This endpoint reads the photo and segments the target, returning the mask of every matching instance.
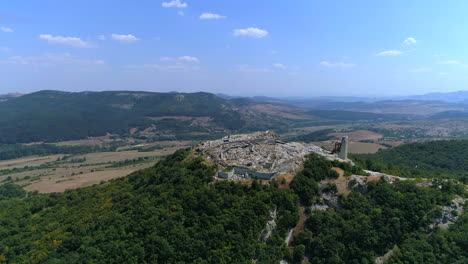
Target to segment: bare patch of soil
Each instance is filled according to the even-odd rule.
[[[292,174],[282,174],[278,176],[277,180],[276,180],[279,186],[279,188],[289,188],[290,184],[294,178],[296,176]],[[284,179],[284,184],[283,182]]]
[[[328,182],[330,182],[336,184],[338,192],[338,193],[346,196],[351,192],[348,188],[348,182],[349,184],[348,178],[344,176],[344,172],[343,169],[335,167],[333,167],[332,170],[336,171],[339,175],[340,176],[336,179],[333,179]]]
[[[378,152],[380,149],[384,149],[388,148],[384,146],[379,144],[373,143],[355,142],[351,141],[350,143],[349,141],[349,151],[350,153],[363,154],[374,153]]]

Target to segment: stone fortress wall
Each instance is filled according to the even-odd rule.
[[[234,167],[231,171],[225,172],[218,172],[217,176],[218,178],[227,179],[234,179],[237,174],[239,178],[240,177],[246,179],[255,179],[255,178],[263,180],[270,180],[275,179],[278,175],[278,173],[274,172],[262,172],[249,169],[248,168]]]
[[[347,155],[347,140],[343,139],[343,147],[341,153],[334,155],[327,151],[315,145],[297,142],[284,142],[272,131],[265,131],[248,134],[226,136],[223,139],[208,141],[197,146],[197,152],[207,159],[212,161],[219,166],[219,171],[216,176],[223,179],[235,180],[242,179],[251,179],[255,178],[267,180],[275,179],[278,175],[289,173],[293,174],[301,169],[306,158],[309,153],[313,152],[332,160],[336,159],[346,161]],[[339,159],[344,156],[346,159]]]

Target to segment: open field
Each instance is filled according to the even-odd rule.
[[[379,144],[374,143],[354,142],[350,142],[349,145],[349,152],[352,153],[360,154],[375,153],[380,149],[384,149],[388,148]]]
[[[109,169],[101,171],[88,172],[83,174],[79,174],[71,176],[59,177],[60,179],[57,178],[58,175],[52,175],[48,177],[47,176],[24,187],[27,191],[37,191],[41,193],[63,192],[68,189],[74,189],[89,186],[113,179],[123,177],[135,171],[153,166],[154,162],[141,164],[126,167],[113,169]]]
[[[22,186],[29,191],[37,191],[41,193],[62,192],[68,189],[79,188],[101,183],[108,180],[125,176],[135,171],[152,166],[160,158],[173,153],[179,149],[189,147],[192,141],[170,141],[171,145],[167,142],[163,142],[144,144],[137,146],[132,146],[119,151],[109,152],[100,152],[77,155],[65,155],[61,154],[57,155],[25,157],[13,160],[0,161],[0,182],[10,181]],[[141,148],[158,146],[162,146],[150,151],[137,151]]]
[[[350,141],[349,144],[349,153],[364,154],[372,153],[376,153],[379,149],[384,149],[388,148],[384,146],[376,143],[368,143],[362,142]],[[332,150],[333,148],[333,142],[337,141],[333,141],[329,140],[330,141],[325,141],[313,142],[313,145],[314,144],[328,150]]]
[[[0,171],[2,170],[18,168],[22,168],[26,166],[32,167],[35,166],[39,166],[42,164],[49,162],[53,162],[57,160],[59,158],[61,158],[65,155],[61,154],[58,154],[60,155],[38,156],[34,156],[21,158],[12,160],[8,160],[0,161]]]
[[[383,135],[371,131],[365,130],[356,130],[356,131],[341,133],[333,133],[329,135],[334,137],[341,138],[344,136],[348,136],[349,140],[352,141],[371,140],[377,140],[383,138]]]

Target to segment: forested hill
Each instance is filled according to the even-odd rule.
[[[466,263],[467,253],[463,248],[468,233],[466,215],[448,231],[437,229],[428,235],[427,230],[437,215],[439,206],[449,204],[455,193],[462,195],[463,188],[456,188],[448,182],[435,187],[419,187],[408,181],[397,182],[393,185],[383,180],[368,183],[364,195],[355,187],[348,196],[338,196],[332,185],[322,190],[317,182],[338,176],[331,166],[339,166],[346,171],[357,173],[357,168],[344,163],[329,161],[316,154],[309,155],[303,169],[296,175],[289,188],[280,188],[275,181],[264,185],[254,179],[250,185],[226,181],[212,181],[216,167],[190,150],[180,150],[152,167],[109,182],[85,188],[52,194],[25,193],[19,186],[7,183],[0,186],[0,263],[162,263],[229,264],[276,264],[283,258],[294,264],[302,263],[306,256],[311,263],[325,264],[332,263],[373,263],[376,257],[384,254],[396,245],[403,245],[392,263]],[[324,193],[337,197],[340,207],[312,211],[310,205],[316,205]],[[307,219],[289,245],[285,245],[285,237],[299,221],[299,204],[307,207],[301,217]],[[275,223],[268,237],[267,222],[276,210]]]
[[[407,144],[393,148],[380,151],[374,154],[366,154],[354,155],[359,164],[371,170],[384,172],[407,177],[446,177],[460,179],[467,183],[468,179],[468,140],[445,140],[443,141],[431,141]]]
[[[243,99],[227,100],[208,93],[161,93],[139,92],[88,92],[72,93],[56,91],[42,91],[29,94],[0,103],[0,143],[13,143],[43,141],[58,141],[84,138],[90,136],[101,136],[107,133],[128,134],[131,128],[145,129],[154,124],[162,129],[177,128],[178,124],[193,117],[205,117],[200,122],[206,121],[208,126],[222,131],[226,129],[231,130],[243,128],[245,124],[236,108],[237,106],[250,103]],[[163,116],[175,116],[179,122],[169,121],[165,122]]]
[[[288,229],[296,223],[298,216],[296,207],[297,197],[290,189],[280,189],[272,185],[264,185],[254,182],[251,187],[226,181],[211,184],[214,167],[207,164],[202,158],[191,155],[189,150],[180,150],[152,167],[107,183],[86,188],[66,191],[62,194],[29,194],[27,198],[21,188],[12,184],[0,185],[0,263],[200,263],[251,263],[252,258],[267,261],[262,263],[277,263],[284,253],[283,241]],[[274,207],[280,215],[271,243],[265,244],[259,238]]]
[[[127,91],[81,92],[75,93],[56,91],[40,91],[0,102],[0,144],[39,142],[54,142],[115,134],[120,136],[156,140],[204,140],[218,138],[228,134],[249,132],[272,129],[280,132],[295,127],[303,127],[319,125],[333,125],[359,121],[368,121],[377,122],[408,119],[406,115],[392,115],[338,111],[312,111],[270,102],[260,102],[245,98],[225,99],[209,93],[160,93]]]

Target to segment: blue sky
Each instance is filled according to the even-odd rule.
[[[70,91],[98,90],[131,90],[196,92],[201,91],[239,95],[301,96],[307,97],[329,95],[376,96],[404,95],[465,90],[468,79],[468,1],[336,1],[206,0],[79,0],[28,0],[0,0],[0,93],[15,92],[23,93],[46,89]]]

